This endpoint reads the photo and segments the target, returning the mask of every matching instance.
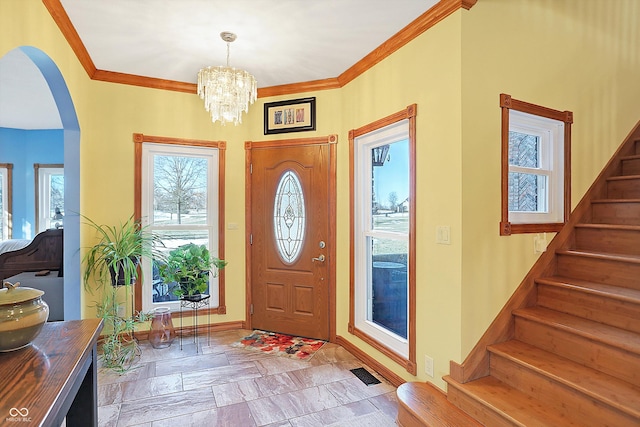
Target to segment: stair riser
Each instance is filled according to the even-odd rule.
[[[640,174],[640,159],[626,159],[622,161],[622,175],[633,175]]]
[[[481,402],[477,400],[449,384],[447,391],[447,397],[449,401],[486,426],[499,427],[520,427],[522,424],[515,423],[501,415],[501,413],[495,411]]]
[[[398,410],[397,420],[398,424],[402,427],[423,427],[424,423],[403,406],[399,405]]]
[[[583,425],[595,426],[613,426],[636,425],[640,423],[640,419],[635,419],[631,415],[623,413],[619,410],[591,397],[586,395],[579,391],[556,381],[551,377],[545,376],[544,373],[539,373],[515,362],[495,354],[491,354],[490,370],[492,376],[538,400],[545,405]]]
[[[543,284],[538,284],[538,305],[558,311],[570,314],[634,332],[640,333],[640,305],[632,302],[608,298],[598,295],[582,292],[578,290],[569,289]]]
[[[579,256],[563,254],[558,254],[557,259],[557,263],[558,275],[600,283],[635,289],[640,289],[640,265],[619,261],[591,258]]]
[[[582,337],[578,335],[516,316],[515,323],[515,339],[525,342],[589,367],[636,385],[640,386],[640,355],[636,354]]]
[[[634,142],[635,146],[635,154],[640,155],[640,140],[638,140]]]
[[[483,427],[480,423],[474,420],[467,414],[447,400],[447,395],[441,390],[431,383],[413,382],[409,382],[400,385],[396,390],[396,394],[398,405],[397,423],[403,427],[449,426]]]
[[[607,197],[610,199],[640,199],[640,178],[636,179],[632,179],[618,180],[608,181],[607,186]]]
[[[592,203],[592,222],[602,224],[636,225],[640,225],[640,203],[632,202],[610,202],[606,203]]]
[[[577,227],[575,230],[575,245],[576,249],[581,250],[619,254],[640,255],[640,231],[634,230],[623,230],[603,229],[585,228]]]

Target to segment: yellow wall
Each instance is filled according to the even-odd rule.
[[[499,236],[500,206],[500,120],[499,93],[507,93],[518,99],[559,110],[568,110],[574,113],[572,132],[572,203],[574,207],[610,157],[640,118],[640,37],[638,31],[640,2],[633,0],[595,0],[585,1],[555,0],[480,0],[470,11],[462,14],[462,183],[463,189],[462,212],[462,348],[464,356],[468,353],[536,259],[532,235]]]
[[[442,376],[448,373],[450,360],[462,361],[535,260],[531,236],[498,237],[500,194],[500,112],[497,96],[503,91],[519,99],[574,113],[573,156],[574,205],[640,116],[640,75],[637,24],[640,4],[635,0],[593,0],[585,2],[566,0],[481,0],[469,11],[458,11],[341,89],[258,100],[239,127],[211,124],[196,95],[91,81],[39,0],[0,0],[0,56],[21,45],[32,45],[46,52],[59,67],[68,85],[77,112],[81,131],[81,211],[100,223],[117,223],[133,212],[133,152],[132,133],[227,141],[226,221],[238,224],[238,229],[226,231],[227,315],[217,316],[215,322],[244,320],[245,303],[244,196],[244,141],[338,134],[338,236],[348,236],[348,131],[417,103],[417,281],[418,379],[433,381],[443,387]],[[317,97],[317,131],[293,135],[263,136],[262,110],[263,102],[307,96]],[[337,332],[408,380],[415,379],[367,345],[348,333],[348,238],[340,237],[337,243]],[[450,225],[452,245],[437,245],[434,240],[437,225]],[[435,379],[424,375],[424,354],[434,357]],[[83,234],[80,245],[88,246],[92,240]]]
[[[460,15],[448,18],[384,61],[342,89],[342,134],[417,103],[416,193],[417,229],[416,255],[417,319],[417,357],[419,378],[426,379],[423,365],[425,353],[434,358],[435,377],[438,379],[448,372],[449,359],[460,359],[461,279],[461,164],[460,129],[461,92]],[[414,377],[347,332],[349,264],[344,262],[338,265],[338,333],[382,361],[397,374],[409,380]],[[338,163],[338,213],[338,236],[347,236],[349,232],[348,214],[348,144],[339,144]],[[435,230],[438,225],[451,225],[451,245],[435,244]],[[349,240],[341,239],[338,243],[338,260],[348,260]]]

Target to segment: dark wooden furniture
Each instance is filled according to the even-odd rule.
[[[42,232],[37,235],[29,245],[21,249],[0,254],[0,280],[4,280],[8,277],[24,272],[29,272],[45,270],[53,270],[58,271],[59,275],[63,276],[63,229],[50,229]]]
[[[42,426],[60,426],[66,416],[66,427],[76,426],[83,427],[97,426],[97,339],[102,328],[101,318],[47,323],[32,344],[22,349],[0,354],[0,421],[15,421],[19,425]]]

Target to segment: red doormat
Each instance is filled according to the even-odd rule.
[[[252,334],[233,344],[234,347],[239,347],[254,351],[259,351],[268,354],[292,358],[300,360],[310,360],[313,356],[325,343],[325,341],[314,339],[298,337],[279,333],[269,332],[258,330],[254,330]]]

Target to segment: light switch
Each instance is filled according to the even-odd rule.
[[[436,229],[436,243],[439,244],[444,244],[449,245],[451,244],[450,233],[450,226],[437,226]]]

